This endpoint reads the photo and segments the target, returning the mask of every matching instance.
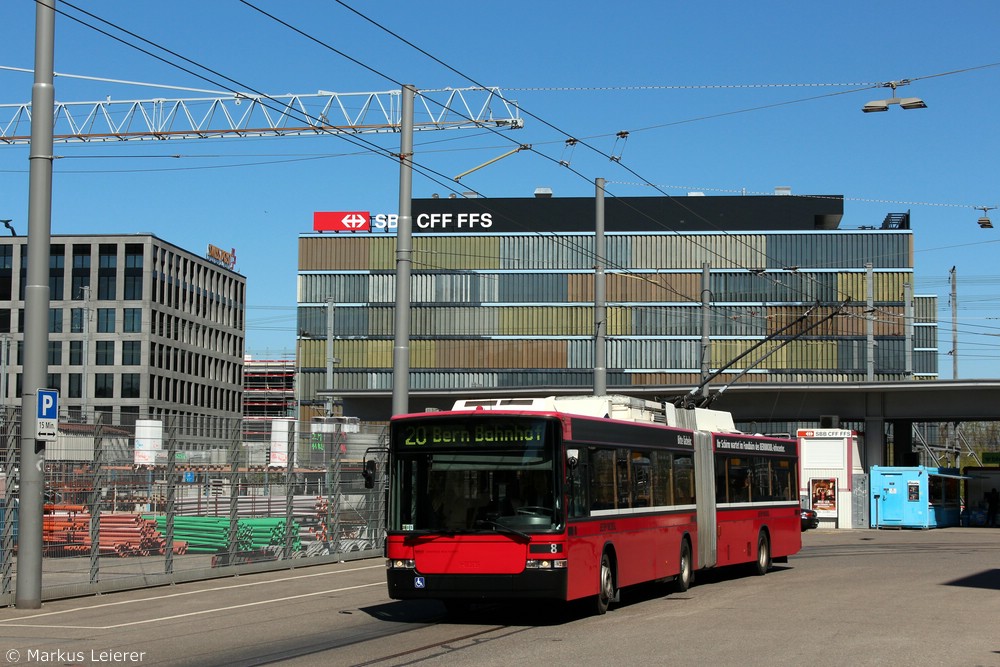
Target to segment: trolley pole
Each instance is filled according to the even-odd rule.
[[[36,0],[35,59],[29,160],[28,245],[28,268],[25,292],[24,363],[23,369],[22,422],[19,463],[19,530],[15,604],[18,609],[37,609],[41,607],[42,545],[42,529],[44,502],[45,441],[38,439],[37,400],[46,379],[47,365],[49,292],[48,274],[51,233],[51,211],[54,89],[53,82],[55,0]]]

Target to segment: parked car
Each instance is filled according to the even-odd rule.
[[[806,508],[800,508],[801,518],[801,529],[803,532],[809,529],[816,529],[819,525],[819,520],[816,511]]]

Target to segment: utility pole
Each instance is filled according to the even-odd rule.
[[[18,609],[37,609],[41,607],[42,531],[44,494],[45,441],[37,439],[38,429],[36,403],[47,376],[48,314],[50,299],[48,276],[51,235],[51,209],[53,146],[53,114],[44,112],[32,114],[29,159],[28,246],[28,269],[25,289],[24,356],[22,404],[22,423],[19,464],[19,533],[15,604]],[[54,32],[55,0],[36,0],[36,14],[34,83],[32,89],[32,108],[39,110],[53,109],[54,101]]]
[[[958,369],[958,342],[957,319],[957,279],[956,268],[954,265],[950,271],[951,293],[950,297],[951,303],[952,335],[952,351],[953,379],[958,379],[959,372]]]
[[[866,307],[865,314],[867,371],[866,376],[868,382],[874,382],[875,356],[874,331],[874,300],[873,267],[873,263],[866,263]]]
[[[913,360],[914,338],[914,309],[913,286],[908,282],[903,284],[904,294],[905,349],[905,365],[904,369],[905,375],[908,379],[912,379],[914,372]]]
[[[341,361],[334,356],[334,324],[335,302],[332,297],[327,299],[327,321],[326,344],[326,385],[329,391],[333,389],[334,365]],[[327,401],[326,408],[327,416],[332,416],[334,411],[335,397],[329,394]]]
[[[412,182],[414,85],[403,85],[401,98],[399,210],[396,245],[396,291],[395,314],[395,336],[393,352],[393,378],[392,415],[404,414],[409,411],[409,386],[410,352],[409,344],[410,328],[410,282],[413,252],[412,245]]]
[[[606,330],[606,278],[604,270],[606,255],[605,216],[605,178],[598,178],[594,181],[596,186],[595,203],[595,275],[594,292],[595,302],[594,315],[595,321],[594,376],[594,394],[599,396],[607,393]]]
[[[711,264],[705,261],[702,266],[701,310],[702,314],[701,357],[701,365],[702,397],[706,399],[709,395],[709,387],[707,381],[710,372],[711,356],[711,340],[710,336],[711,318],[711,302],[710,275]]]
[[[82,399],[81,404],[81,418],[84,423],[88,423],[88,392],[89,388],[88,371],[90,336],[90,289],[89,285],[81,288],[83,301],[82,332],[82,378],[81,395]]]

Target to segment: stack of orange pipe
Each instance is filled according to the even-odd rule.
[[[116,555],[120,557],[143,556],[165,553],[165,544],[154,520],[142,518],[139,514],[101,514],[98,532],[98,551],[103,555]],[[90,534],[90,515],[82,511],[84,506],[51,505],[50,513],[43,516],[43,554],[48,556],[84,554],[90,552],[92,545]],[[173,545],[173,554],[184,554],[187,550],[187,542],[175,541]],[[55,511],[65,512],[56,515]]]

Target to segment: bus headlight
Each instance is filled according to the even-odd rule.
[[[564,569],[567,567],[567,562],[564,558],[557,560],[526,560],[526,569],[537,569],[541,570]]]
[[[415,561],[412,559],[388,559],[386,562],[387,569],[415,569]]]

